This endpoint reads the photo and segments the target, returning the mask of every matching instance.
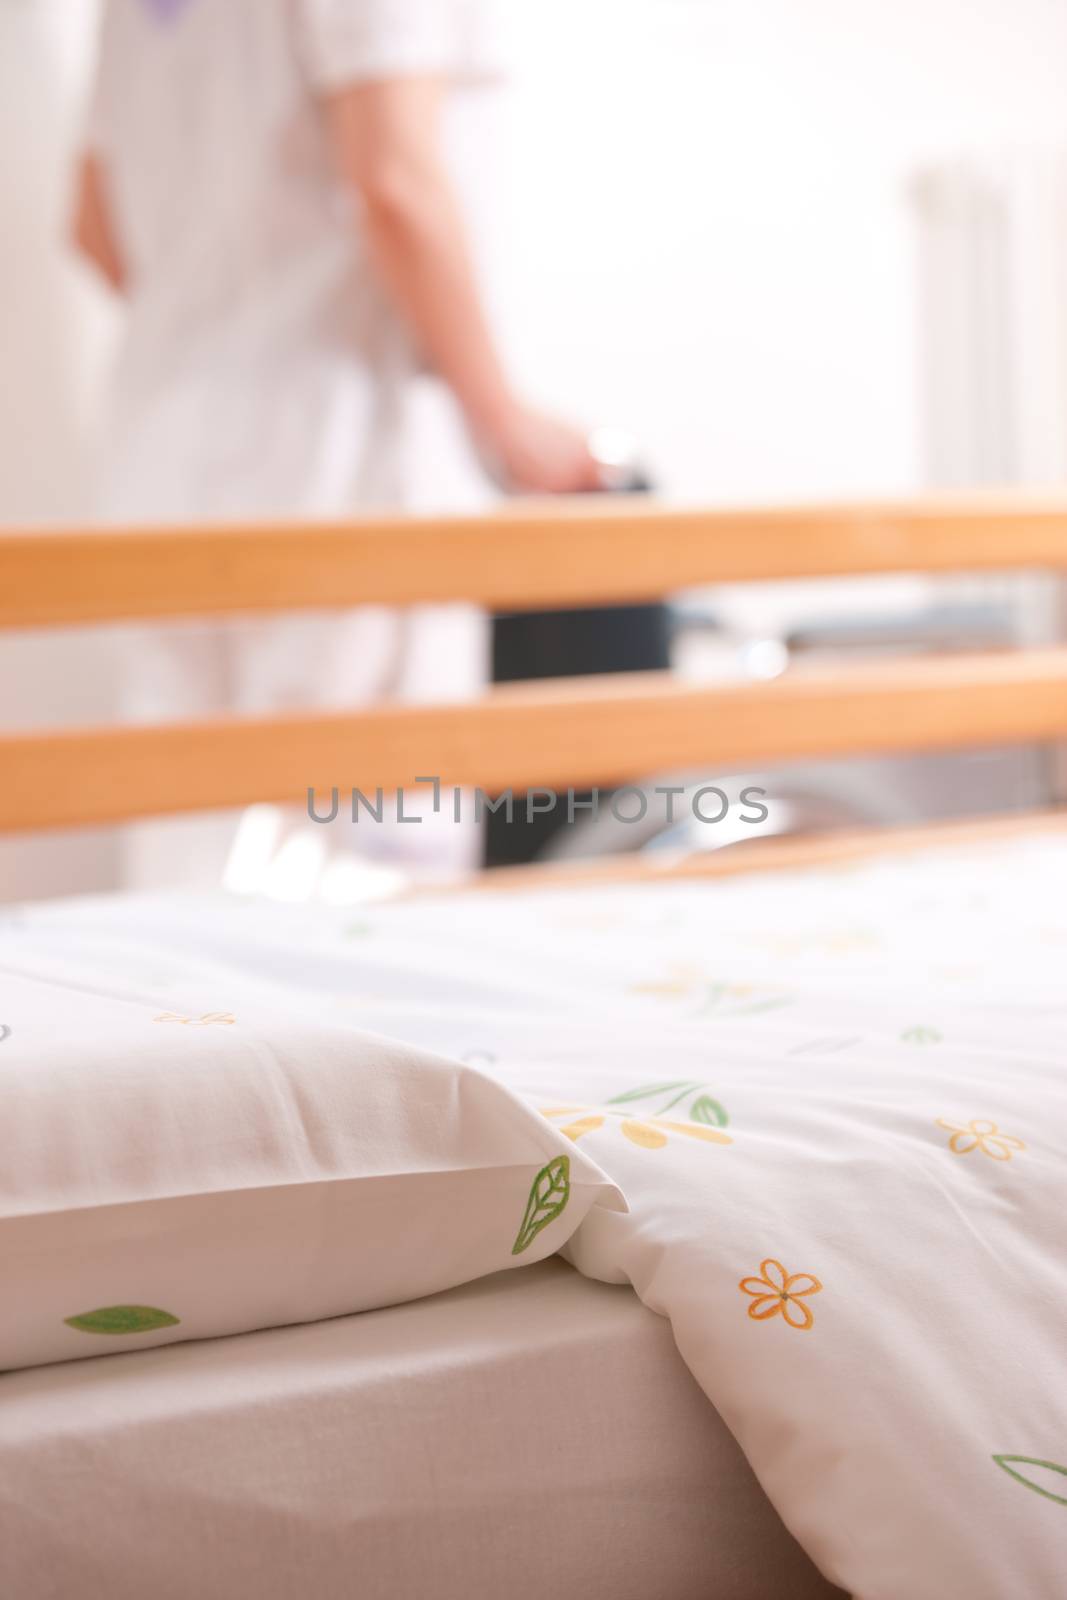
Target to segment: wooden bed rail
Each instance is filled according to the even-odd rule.
[[[1067,649],[887,661],[792,672],[774,681],[695,686],[663,674],[504,686],[467,705],[378,706],[360,712],[0,735],[0,832],[14,832],[116,822],[145,816],[268,801],[305,803],[308,790],[395,790],[434,774],[445,785],[486,790],[607,786],[685,770],[761,767],[780,760],[1026,743],[1067,738]],[[462,600],[502,609],[647,600],[693,584],[868,573],[1067,568],[1067,501],[985,497],[892,505],[712,512],[599,500],[523,505],[478,518],[369,520],[345,524],[0,533],[0,628],[88,624],[120,619]]]
[[[489,515],[460,518],[380,518],[342,524],[219,525],[192,528],[0,531],[0,628],[81,625],[115,619],[463,600],[503,610],[655,599],[692,585],[853,574],[1067,568],[1067,500],[985,496],[891,504],[711,511],[605,499],[521,504]]]
[[[509,788],[609,785],[687,769],[754,765],[794,758],[910,751],[1041,741],[1067,736],[1067,650],[934,657],[799,671],[769,682],[694,687],[659,673],[503,686],[473,704],[430,707],[380,706],[352,714],[304,715],[0,737],[0,832],[112,822],[160,813],[238,806],[258,801],[305,803],[309,786],[324,796],[336,785],[344,809],[350,788],[389,791],[435,775],[447,786],[481,787],[490,793]]]

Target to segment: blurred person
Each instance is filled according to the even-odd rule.
[[[597,487],[599,470],[580,431],[526,404],[505,370],[481,288],[477,217],[493,135],[484,120],[504,71],[498,0],[104,0],[98,63],[72,226],[77,244],[126,304],[101,501],[104,517],[124,523],[339,516],[360,511],[484,504],[496,480],[521,493],[568,493]],[[484,620],[467,607],[421,607],[402,616],[384,610],[136,630],[123,645],[126,712],[146,717],[366,700],[386,693],[413,698],[474,693],[486,674]],[[151,824],[136,829],[129,878],[144,884],[173,869],[174,855],[199,850],[201,876],[217,877],[232,828],[215,829],[209,851],[202,819],[178,837]]]

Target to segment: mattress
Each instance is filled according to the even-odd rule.
[[[630,1290],[591,1283],[558,1259],[401,1307],[314,1324],[15,1372],[0,1378],[0,1594],[27,1600],[245,1600],[289,1600],[302,1593],[324,1600],[542,1600],[548,1594],[634,1600],[810,1600],[833,1594],[773,1513],[729,1432],[705,1400],[674,1349],[669,1324],[644,1308]]]

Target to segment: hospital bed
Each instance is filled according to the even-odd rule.
[[[220,1595],[278,1600],[306,1590],[333,1597],[584,1594],[620,1600],[797,1600],[836,1593],[777,1519],[726,1426],[699,1394],[660,1320],[626,1289],[589,1281],[557,1259],[404,1306],[326,1322],[28,1370],[0,1376],[0,1590],[35,1600]],[[1067,736],[1067,649],[1054,648],[805,668],[770,681],[699,685],[659,675],[501,686],[471,705],[401,706],[166,725],[5,734],[0,740],[0,831],[12,834],[118,823],[157,814],[267,802],[304,804],[309,789],[400,787],[429,772],[460,788],[621,785],[677,769],[765,767],[777,760],[1047,743]],[[22,628],[375,604],[472,601],[491,609],[646,602],[694,585],[860,573],[1061,570],[1067,565],[1067,504],[995,500],[723,512],[608,504],[518,507],[489,517],[273,526],[0,533],[0,626]],[[491,930],[508,905],[560,894],[558,927],[582,921],[595,942],[620,889],[697,884],[736,895],[748,884],[786,882],[956,851],[992,855],[1006,843],[1062,839],[1067,819],[1056,811],[968,823],[757,840],[712,853],[500,870],[463,887],[464,917]],[[16,911],[36,939],[128,935],[166,949],[165,910],[127,914],[119,898]],[[701,988],[701,1004],[752,1011],[750,983]],[[690,1004],[685,963],[639,1001]],[[417,903],[447,929],[450,891],[434,890]],[[192,940],[188,907],[173,924]]]

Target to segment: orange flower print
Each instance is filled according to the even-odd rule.
[[[799,1331],[811,1330],[814,1320],[813,1313],[804,1298],[820,1291],[823,1286],[817,1278],[808,1273],[788,1274],[782,1264],[774,1258],[768,1258],[760,1263],[760,1275],[743,1279],[738,1286],[742,1292],[752,1297],[748,1309],[748,1316],[755,1320],[767,1320],[780,1314],[789,1326]]]
[[[1013,1151],[1027,1149],[1022,1139],[1001,1132],[995,1122],[983,1119],[975,1119],[963,1127],[959,1127],[939,1117],[936,1124],[951,1132],[949,1147],[954,1154],[965,1155],[977,1150],[995,1160],[1006,1161],[1011,1159]]]

